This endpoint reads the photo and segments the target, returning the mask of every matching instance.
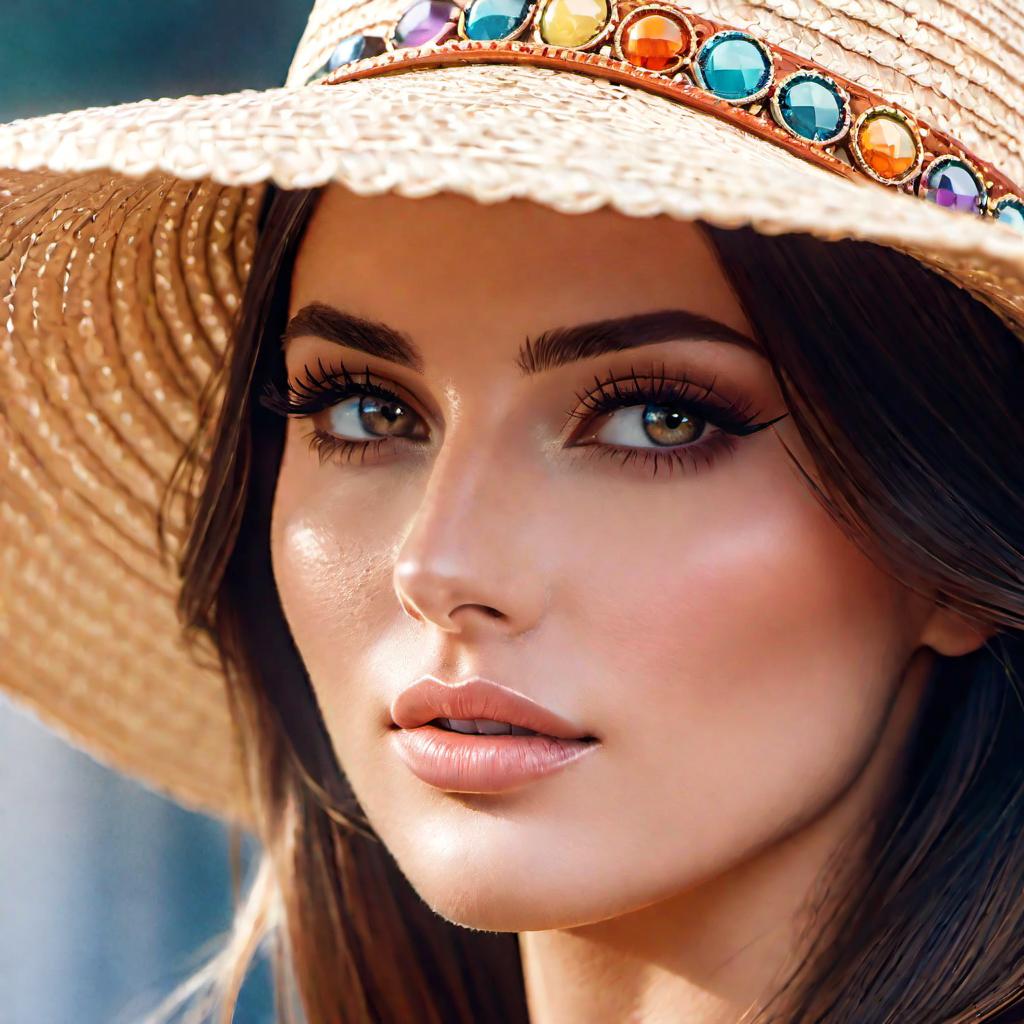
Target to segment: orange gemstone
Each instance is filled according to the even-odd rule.
[[[621,39],[621,49],[626,60],[634,65],[648,70],[659,71],[674,65],[680,55],[685,55],[690,49],[690,35],[686,25],[671,16],[651,13],[637,18],[628,24],[623,31]]]
[[[858,144],[863,161],[880,177],[888,181],[899,179],[914,166],[918,153],[916,137],[910,126],[900,119],[886,112],[870,114],[863,122],[858,133]]]

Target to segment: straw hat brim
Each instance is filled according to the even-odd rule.
[[[362,195],[393,191],[412,198],[452,190],[487,204],[520,196],[565,213],[581,213],[608,205],[629,216],[701,219],[723,227],[751,225],[763,233],[807,232],[823,239],[861,238],[905,250],[971,290],[1020,330],[1024,325],[1024,237],[992,220],[956,214],[890,188],[833,174],[721,120],[643,90],[581,74],[534,66],[478,64],[429,68],[321,86],[140,102],[31,119],[0,127],[0,349],[0,437],[7,457],[0,473],[0,632],[4,636],[0,685],[43,721],[103,762],[132,775],[187,806],[246,824],[250,819],[215,652],[188,653],[175,616],[176,574],[156,550],[156,510],[175,461],[196,426],[198,392],[223,353],[249,265],[264,182],[295,189],[337,182]],[[183,537],[184,523],[171,522],[172,537]]]

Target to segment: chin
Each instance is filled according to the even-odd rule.
[[[477,863],[480,871],[466,872],[435,865],[433,870],[420,862],[411,870],[399,865],[410,885],[433,912],[450,923],[469,929],[496,932],[519,932],[567,929],[595,923],[639,907],[652,898],[651,893],[631,892],[621,886],[609,885],[606,879],[590,876],[589,869],[566,860],[556,861],[556,870],[545,875],[531,869],[518,872],[513,864],[502,862],[494,866]]]
[[[465,886],[459,889],[446,891],[428,899],[428,894],[417,890],[432,911],[450,923],[472,930],[511,933],[563,929],[589,923],[588,919],[572,909],[538,899],[527,892],[497,894],[491,890]]]

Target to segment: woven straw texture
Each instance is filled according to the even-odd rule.
[[[385,27],[405,9],[405,0],[322,0],[313,10],[284,88],[128,104],[27,120],[0,127],[0,529],[0,685],[74,743],[191,807],[246,823],[249,817],[214,651],[187,654],[174,613],[176,574],[156,553],[156,510],[175,461],[196,426],[198,394],[224,351],[255,243],[255,218],[265,181],[296,188],[337,182],[361,194],[394,191],[412,198],[450,189],[486,203],[521,196],[571,215],[609,205],[629,216],[708,220],[723,227],[750,223],[763,232],[806,231],[826,239],[858,237],[905,249],[969,288],[1024,333],[1024,238],[1001,225],[948,211],[878,185],[835,176],[729,124],[635,87],[552,68],[481,64],[419,69],[325,86],[301,85],[343,35]],[[1024,184],[1024,9],[1020,2],[776,0],[755,4],[697,1],[689,7],[809,57],[915,111]],[[180,546],[184,525],[171,517],[172,548]]]

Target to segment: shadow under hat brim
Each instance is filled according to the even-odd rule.
[[[451,190],[487,204],[522,197],[570,215],[609,206],[629,216],[703,220],[722,227],[750,225],[763,233],[805,232],[826,240],[858,238],[902,249],[964,286],[1024,333],[1024,236],[988,219],[954,213],[884,186],[834,175],[726,122],[643,90],[578,73],[525,65],[478,64],[421,69],[320,86],[139,102],[19,121],[0,127],[0,264],[6,329],[0,335],[0,393],[6,397],[0,428],[8,459],[0,473],[0,605],[7,618],[0,686],[77,746],[192,808],[246,824],[252,822],[215,652],[187,650],[175,616],[176,573],[158,554],[155,524],[162,489],[197,423],[200,390],[222,357],[249,265],[264,182],[299,189],[337,182],[363,195],[392,191],[413,198]],[[185,526],[172,518],[168,531],[180,543]]]

